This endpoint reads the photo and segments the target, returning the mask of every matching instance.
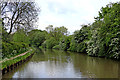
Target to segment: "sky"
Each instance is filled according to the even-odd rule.
[[[94,21],[94,17],[98,16],[98,11],[100,11],[101,7],[104,7],[111,2],[117,2],[120,0],[35,0],[36,4],[40,7],[41,11],[39,15],[39,19],[37,23],[38,27],[38,29],[45,30],[45,26],[46,27],[49,25],[53,25],[55,27],[59,27],[64,26],[69,29],[68,30],[70,33],[71,34],[76,30],[80,30],[81,26],[81,25],[86,24],[93,23]]]

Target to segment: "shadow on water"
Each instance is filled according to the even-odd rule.
[[[13,71],[9,73],[2,77],[15,78],[120,78],[120,73],[119,66],[120,68],[120,63],[119,61],[115,61],[108,59],[94,57],[90,57],[84,54],[77,53],[68,51],[55,50],[47,49],[42,49],[36,48],[36,51],[32,58],[31,57],[30,61],[26,62],[20,66],[20,67]]]

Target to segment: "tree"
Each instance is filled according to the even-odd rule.
[[[95,21],[91,26],[92,26],[91,29],[91,31],[92,35],[90,39],[87,43],[88,43],[87,50],[88,55],[96,56],[105,57],[111,58],[120,59],[120,47],[119,49],[120,45],[120,14],[119,16],[120,12],[119,14],[120,10],[120,2],[116,2],[118,3],[111,3],[106,6],[107,7],[102,7],[100,11],[98,16]]]
[[[40,10],[40,9],[35,6],[35,2],[3,2],[1,5],[1,13],[4,24],[4,28],[5,27],[9,30],[8,34],[10,34],[12,31],[17,29],[19,25],[19,28],[24,28],[27,32],[27,30],[32,29],[35,24],[35,22],[36,22],[38,18],[38,14]]]
[[[13,36],[13,41],[16,42],[23,42],[29,44],[29,38],[26,34],[24,30],[25,29],[20,29],[14,33]]]
[[[53,37],[57,40],[59,41],[60,38],[65,35],[69,35],[68,34],[67,28],[63,26],[59,27],[57,27],[53,28],[53,25],[48,25],[50,26],[46,27],[46,29],[48,33],[48,39],[51,37]]]
[[[58,40],[57,42],[54,37],[51,37],[51,38],[45,41],[44,44],[45,46],[46,44],[46,48],[51,49],[56,45],[58,44]]]
[[[42,43],[46,40],[46,36],[47,32],[45,31],[43,31],[36,29],[34,30],[33,30],[28,33],[30,40],[30,44],[33,45],[37,46],[37,47],[41,46]]]
[[[82,25],[82,28],[81,29],[74,32],[73,37],[71,40],[70,46],[69,50],[78,52],[82,52],[86,53],[87,45],[87,41],[89,40],[90,34],[90,25]]]
[[[63,36],[60,40],[59,44],[59,48],[62,50],[66,50],[65,51],[69,49],[70,47],[71,38],[73,37],[69,36]]]

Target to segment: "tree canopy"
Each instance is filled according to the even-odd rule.
[[[38,18],[38,14],[40,10],[40,9],[35,6],[35,2],[4,2],[2,3],[1,4],[1,13],[4,24],[3,24],[6,29],[8,29],[9,32],[7,33],[10,34],[13,30],[17,30],[19,28],[23,28],[27,31],[33,28],[35,24],[35,22],[36,22]]]

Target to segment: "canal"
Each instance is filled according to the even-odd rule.
[[[120,78],[120,61],[117,61],[109,59],[93,57],[90,57],[85,54],[83,54],[67,51],[56,50],[42,49],[36,49],[36,52],[30,60],[17,67],[17,68],[12,71],[9,72],[2,76],[4,78]]]

